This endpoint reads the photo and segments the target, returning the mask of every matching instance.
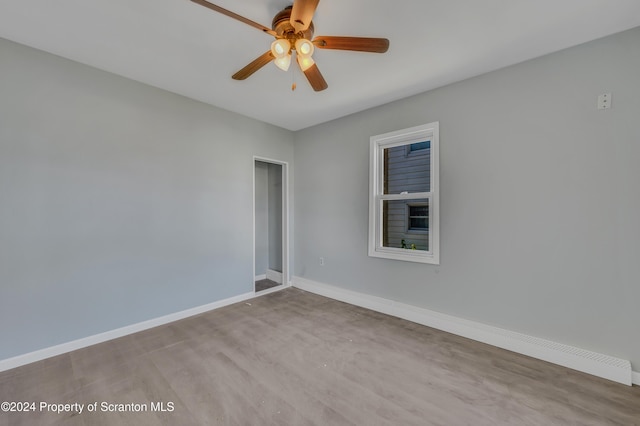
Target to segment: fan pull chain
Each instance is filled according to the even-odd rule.
[[[294,91],[296,90],[297,86],[295,79],[296,72],[294,67],[292,70],[292,83],[291,90]]]

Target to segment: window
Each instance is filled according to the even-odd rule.
[[[407,204],[407,211],[408,215],[407,226],[407,231],[428,231],[429,226],[428,221],[428,204],[415,204],[411,205]]]
[[[439,200],[438,169],[439,126],[437,122],[371,137],[370,154],[370,206],[369,229],[369,256],[434,264],[439,264],[439,238],[438,205]]]

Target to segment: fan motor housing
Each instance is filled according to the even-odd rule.
[[[284,38],[290,40],[296,40],[302,38],[309,40],[313,37],[314,27],[313,22],[311,22],[308,28],[301,32],[297,33],[291,24],[290,21],[292,6],[288,6],[273,17],[272,28],[277,34],[279,38]]]

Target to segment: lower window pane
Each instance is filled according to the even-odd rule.
[[[382,200],[382,223],[383,227],[382,242],[382,247],[398,248],[410,250],[416,250],[429,251],[429,199],[409,199],[407,200]]]

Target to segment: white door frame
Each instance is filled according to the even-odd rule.
[[[253,213],[253,262],[252,271],[253,290],[255,294],[255,281],[256,271],[255,267],[256,259],[256,204],[255,200],[256,192],[255,170],[256,162],[263,162],[282,166],[282,270],[282,285],[269,289],[260,292],[261,295],[280,290],[291,285],[290,278],[290,272],[289,229],[289,162],[253,155]]]

